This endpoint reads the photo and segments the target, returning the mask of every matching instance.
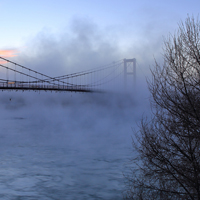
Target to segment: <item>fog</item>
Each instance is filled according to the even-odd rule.
[[[29,199],[33,198],[46,199],[121,199],[124,186],[124,179],[123,175],[132,156],[132,141],[133,129],[137,130],[142,116],[149,114],[149,95],[145,79],[149,76],[149,71],[150,60],[154,58],[152,52],[152,58],[148,57],[143,61],[139,58],[140,65],[137,69],[137,84],[135,90],[131,84],[126,91],[120,91],[100,93],[47,92],[21,91],[4,91],[0,93],[0,118],[1,130],[0,135],[2,168],[0,174],[3,178],[0,184],[0,196],[5,199],[13,199],[19,197]],[[89,69],[125,58],[130,55],[120,48],[115,39],[107,36],[92,23],[75,19],[72,24],[70,33],[63,31],[57,36],[47,30],[43,30],[35,37],[26,42],[26,48],[19,53],[18,57],[14,58],[17,63],[51,76],[56,76]],[[133,50],[132,57],[136,57]],[[146,52],[144,48],[144,57]]]
[[[26,121],[27,119],[31,123],[38,125],[46,131],[40,135],[36,132],[33,134],[46,140],[50,140],[52,136],[53,143],[55,138],[60,143],[64,142],[58,138],[63,136],[73,140],[73,143],[77,143],[77,147],[81,146],[93,145],[92,139],[99,140],[99,137],[104,140],[98,143],[104,145],[109,140],[110,136],[118,138],[121,145],[126,145],[129,143],[132,132],[131,128],[138,122],[140,121],[142,114],[147,113],[149,108],[148,99],[142,101],[132,95],[127,94],[91,93],[68,93],[28,92],[1,92],[0,102],[1,104],[1,120],[12,119],[23,120],[25,128],[27,126]],[[121,139],[127,140],[128,143],[124,141],[124,144]],[[26,135],[27,138],[32,135]],[[71,141],[68,145],[72,145]],[[84,142],[88,143],[85,145]],[[144,104],[146,100],[146,105]]]
[[[137,62],[136,67],[136,84],[135,89],[132,81],[132,77],[128,77],[129,79],[127,90],[122,89],[114,92],[105,90],[104,94],[65,93],[46,92],[1,92],[0,99],[2,109],[1,116],[11,115],[19,118],[21,114],[26,115],[21,118],[32,117],[33,121],[40,122],[43,127],[47,127],[53,124],[56,126],[50,130],[58,128],[62,131],[66,129],[70,132],[77,132],[73,129],[79,129],[79,132],[87,132],[87,129],[91,129],[94,134],[98,132],[102,134],[108,130],[113,134],[122,135],[117,133],[117,126],[123,125],[123,129],[130,130],[127,137],[130,141],[131,128],[141,117],[141,115],[148,111],[149,103],[149,95],[146,80],[150,78],[149,68],[153,65],[155,56],[159,62],[161,56],[158,53],[162,43],[161,41],[152,41],[153,33],[152,31],[144,41],[141,40],[136,43],[134,37],[131,43],[131,39],[126,51],[121,45],[116,34],[112,31],[107,29],[103,30],[90,20],[74,18],[69,25],[64,28],[58,33],[54,33],[50,30],[46,28],[36,35],[24,42],[24,47],[18,50],[18,56],[10,59],[29,68],[53,77],[99,67],[124,58],[136,58]]]
[[[148,32],[144,31],[138,36],[134,35],[138,32],[127,38],[125,44],[124,42],[123,31],[116,32],[116,29],[98,27],[93,21],[87,19],[74,18],[66,27],[57,32],[53,32],[51,29],[45,28],[36,35],[31,37],[24,41],[24,45],[19,49],[17,57],[13,58],[18,63],[30,68],[51,76],[57,76],[94,68],[106,65],[106,64],[126,58],[136,58],[139,65],[138,72],[144,71],[143,76],[149,76],[149,68],[154,62],[154,57],[158,60],[161,58],[163,30],[151,31]],[[128,28],[127,31],[131,31]]]

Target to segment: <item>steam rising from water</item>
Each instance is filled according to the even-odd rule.
[[[124,179],[123,174],[126,169],[126,165],[132,153],[131,142],[132,129],[141,117],[143,111],[147,109],[139,101],[130,95],[104,94],[59,93],[37,93],[29,92],[25,93],[3,92],[0,95],[0,105],[1,109],[0,120],[1,131],[0,136],[1,163],[0,172],[1,179],[0,184],[0,195],[2,199],[24,198],[29,199],[84,199],[121,199],[124,185]]]
[[[132,129],[141,118],[141,117],[144,112],[148,113],[148,103],[145,107],[145,102],[139,101],[135,98],[129,95],[103,94],[57,93],[22,93],[12,93],[2,92],[0,98],[1,114],[0,116],[1,122],[5,130],[2,130],[1,135],[7,142],[22,143],[24,141],[35,142],[43,144],[48,143],[52,143],[55,145],[73,146],[77,149],[81,149],[85,150],[89,153],[91,153],[90,148],[97,148],[105,153],[110,151],[113,152],[112,144],[119,145],[118,148],[122,148],[131,147],[131,141]],[[7,120],[13,122],[13,125],[6,124]],[[19,131],[18,120],[22,126],[21,126]]]

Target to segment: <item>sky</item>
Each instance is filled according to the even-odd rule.
[[[196,17],[199,11],[200,1],[196,0],[170,0],[166,1],[154,0],[149,1],[145,0],[138,1],[134,0],[87,0],[81,1],[75,0],[71,1],[67,0],[42,0],[38,1],[28,0],[8,0],[6,1],[0,1],[1,30],[0,35],[0,56],[9,57],[17,56],[19,62],[42,71],[52,71],[54,74],[53,66],[57,65],[60,73],[68,73],[84,68],[88,69],[95,64],[103,65],[113,61],[125,58],[136,58],[139,66],[141,66],[144,74],[148,73],[144,70],[150,66],[155,58],[158,59],[161,57],[163,37],[167,37],[168,33],[173,33],[177,28],[180,21],[185,19],[188,15]]]

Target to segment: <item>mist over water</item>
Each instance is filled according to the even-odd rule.
[[[148,105],[144,106],[144,104],[133,96],[125,94],[101,94],[67,93],[23,92],[13,92],[0,92],[0,124],[1,128],[0,135],[0,178],[0,198],[3,199],[122,199],[122,194],[124,187],[124,179],[123,174],[126,170],[128,162],[132,155],[131,142],[132,129],[141,118],[143,112],[148,111]]]
[[[145,77],[149,73],[147,69],[153,56],[149,55],[150,51],[139,43],[140,48],[136,48],[135,42],[131,49],[123,50],[117,42],[117,38],[110,32],[101,31],[95,24],[83,20],[74,20],[70,30],[62,31],[58,37],[44,30],[25,44],[24,50],[20,52],[18,56],[12,59],[16,63],[53,77],[95,68],[125,58],[137,58],[137,88],[133,91],[132,76],[127,93],[121,91],[102,93],[80,93],[30,92],[0,91],[0,199],[5,200],[31,200],[35,199],[54,200],[100,199],[105,200],[122,199],[125,185],[123,174],[128,171],[129,162],[133,155],[131,137],[134,129],[138,128],[136,124],[140,122],[142,116],[149,113],[148,96]],[[139,55],[142,51],[142,60]],[[116,89],[120,87],[113,85]]]

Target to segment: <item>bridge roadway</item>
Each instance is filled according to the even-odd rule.
[[[79,85],[72,86],[68,86],[56,85],[58,86],[52,85],[46,85],[36,84],[38,85],[32,84],[13,84],[1,83],[0,86],[0,90],[20,90],[25,91],[23,90],[36,91],[57,91],[64,92],[62,91],[71,92],[82,92],[86,93],[101,92],[97,90],[93,90],[90,88]]]

